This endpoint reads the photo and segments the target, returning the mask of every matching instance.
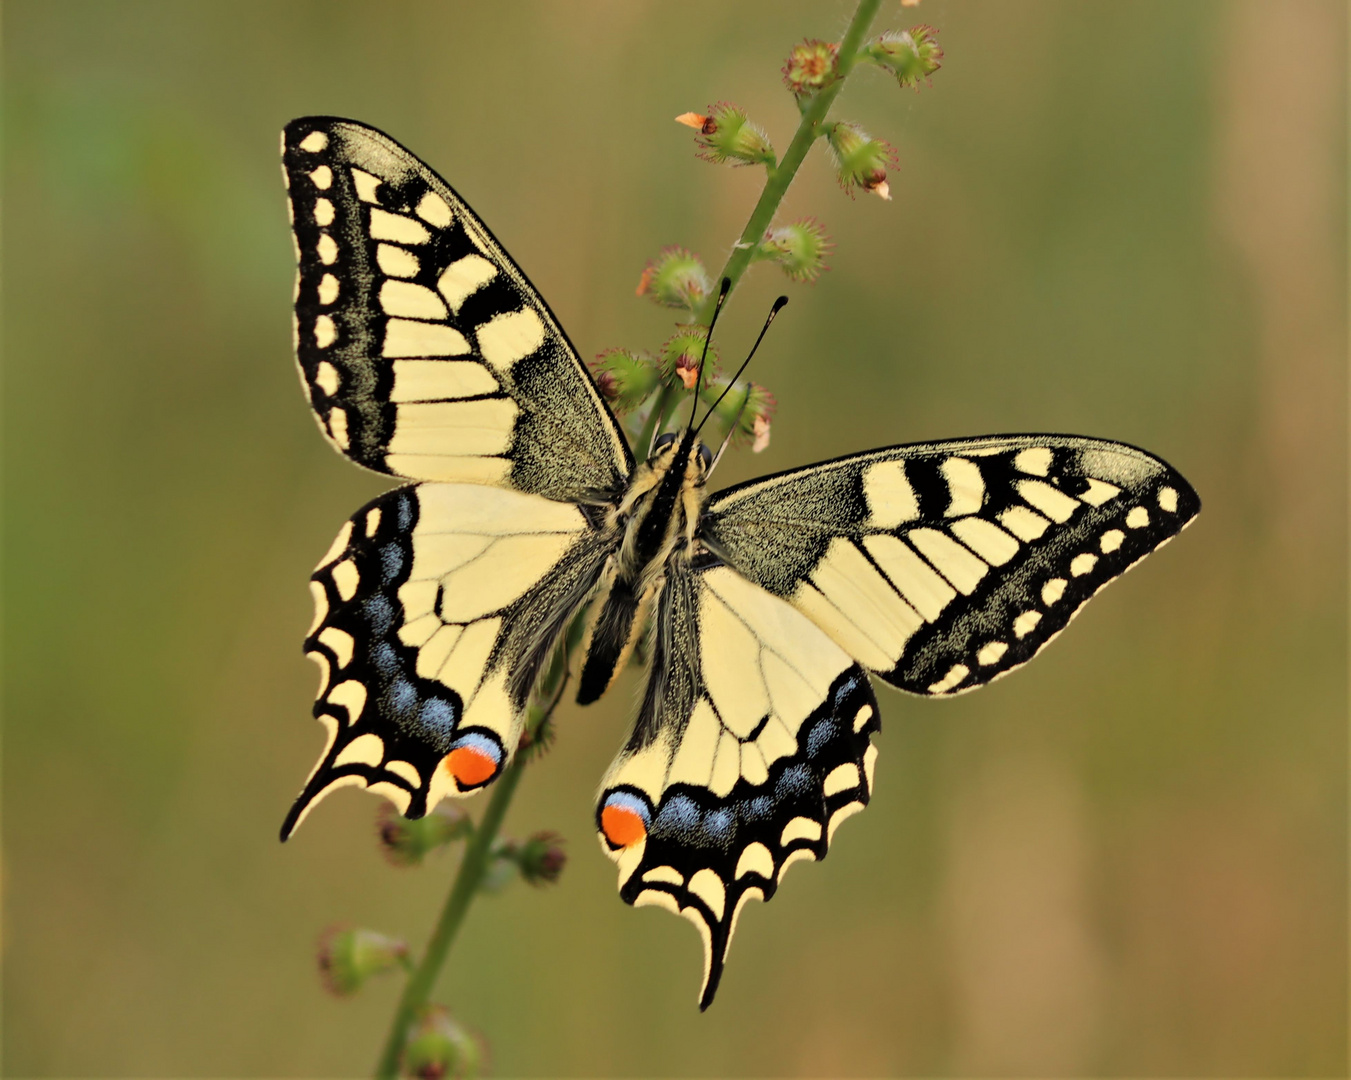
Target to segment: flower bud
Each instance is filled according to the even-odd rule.
[[[681,325],[662,346],[660,359],[662,375],[669,383],[678,378],[685,389],[693,389],[697,380],[699,364],[707,338],[707,328],[696,324]],[[709,345],[705,374],[706,378],[717,368],[717,346]]]
[[[635,408],[657,388],[659,380],[659,366],[650,354],[615,348],[599,353],[590,365],[598,390],[615,411],[624,412]]]
[[[809,39],[793,47],[782,70],[785,83],[796,95],[803,96],[814,93],[833,82],[837,76],[838,44]]]
[[[515,841],[508,839],[501,839],[495,843],[489,857],[479,888],[484,892],[492,894],[499,893],[508,887],[518,876],[519,868],[516,857],[517,845]]]
[[[447,1008],[441,1005],[427,1005],[421,1009],[410,1031],[404,1050],[402,1064],[404,1075],[422,1080],[475,1080],[481,1073],[485,1056],[485,1048],[480,1037],[467,1030],[454,1020]]]
[[[714,419],[725,432],[734,425],[733,443],[739,445],[750,441],[752,452],[759,453],[768,446],[770,423],[776,404],[774,396],[764,387],[752,382],[740,382],[714,407]],[[711,381],[703,396],[710,406],[720,398],[728,385],[724,378]]]
[[[866,47],[862,55],[891,71],[902,88],[918,86],[921,80],[928,82],[931,75],[942,66],[943,51],[937,40],[937,30],[921,23],[907,31],[888,31]]]
[[[457,803],[443,802],[421,819],[411,820],[401,816],[389,802],[382,805],[377,818],[377,833],[382,852],[388,861],[395,866],[406,867],[419,865],[428,853],[437,848],[467,837],[474,830],[466,812]]]
[[[642,274],[636,292],[638,296],[648,295],[656,302],[668,307],[697,311],[711,290],[711,283],[707,271],[698,256],[679,246],[669,246],[662,249],[656,258],[649,260]]]
[[[827,267],[824,259],[834,247],[821,222],[809,217],[787,225],[769,229],[762,242],[759,257],[770,259],[779,264],[790,279],[799,282],[814,282]]]
[[[567,861],[567,856],[563,848],[564,841],[557,833],[543,830],[534,834],[518,847],[516,855],[523,879],[533,885],[553,884],[557,882]]]
[[[320,939],[317,958],[320,975],[326,989],[337,996],[346,996],[354,993],[372,976],[407,964],[408,948],[405,942],[375,932],[343,925],[334,925],[325,930]]]
[[[896,167],[895,149],[887,141],[872,138],[859,125],[848,122],[840,122],[827,126],[827,137],[836,162],[837,177],[844,190],[852,195],[853,189],[858,186],[889,201],[890,197],[887,181],[887,166]]]
[[[776,158],[767,135],[761,128],[749,121],[745,112],[731,103],[722,102],[711,107],[708,114],[685,113],[676,118],[678,122],[697,129],[699,133],[696,139],[701,159],[714,163],[729,163],[733,165],[763,164],[774,165]]]

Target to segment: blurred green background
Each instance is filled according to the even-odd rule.
[[[936,24],[948,60],[918,95],[863,71],[835,108],[899,147],[892,202],[842,196],[819,147],[807,161],[781,215],[816,214],[837,240],[832,272],[794,296],[754,365],[781,405],[769,451],[729,461],[724,481],[895,441],[1021,430],[1101,434],[1149,447],[1187,474],[1206,504],[1194,528],[1096,601],[1038,663],[978,694],[936,704],[885,692],[875,802],[840,833],[827,864],[795,869],[778,899],[744,918],[716,1006],[696,1012],[700,946],[684,921],[623,905],[592,835],[592,793],[627,724],[635,678],[588,712],[565,706],[556,747],[525,779],[507,830],[558,829],[572,844],[562,885],[483,898],[458,942],[437,996],[488,1037],[498,1075],[1344,1075],[1347,1066],[1346,15],[1343,3],[886,2],[877,27]],[[311,617],[306,577],[347,514],[386,485],[327,450],[308,415],[289,352],[293,261],[276,148],[282,123],[306,112],[349,115],[385,129],[438,168],[484,217],[550,302],[582,352],[659,343],[672,320],[632,294],[643,262],[663,244],[685,243],[719,266],[760,188],[756,172],[703,165],[673,115],[726,98],[745,106],[784,149],[797,117],[777,70],[795,40],[839,37],[850,3],[160,3],[9,0],[4,9],[4,1073],[17,1076],[349,1076],[369,1071],[399,988],[390,980],[342,1002],[320,992],[312,946],[322,926],[343,919],[423,941],[453,873],[453,856],[409,872],[388,867],[374,845],[375,798],[348,790],[325,802],[285,848],[275,830],[323,740],[309,713],[315,673],[298,646]],[[748,343],[784,279],[761,266],[738,293],[723,326],[729,355]]]

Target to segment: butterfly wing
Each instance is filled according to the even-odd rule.
[[[1186,526],[1200,510],[1199,498],[1188,483],[1165,462],[1125,444],[1076,437],[1029,435],[985,438],[894,447],[798,469],[730,488],[711,499],[703,524],[705,546],[742,574],[805,613],[850,655],[891,684],[918,695],[950,695],[976,688],[1026,662],[1061,631],[1092,595]]]
[[[618,863],[620,896],[631,905],[659,905],[691,919],[705,946],[705,971],[699,997],[701,1009],[712,1002],[739,915],[746,901],[771,899],[789,865],[802,858],[823,859],[838,824],[868,803],[875,751],[869,740],[878,727],[876,703],[866,674],[828,636],[794,608],[720,564],[694,568],[673,564],[658,600],[651,675],[633,734],[603,780],[596,817],[602,847]]]
[[[421,817],[442,797],[476,791],[500,775],[518,743],[529,693],[568,621],[593,589],[609,548],[578,507],[525,493],[480,485],[428,483],[393,490],[371,502],[346,524],[311,578],[317,615],[304,647],[322,670],[315,715],[328,731],[327,746],[281,828],[285,840],[319,799],[339,786],[358,785],[388,797],[405,816]]]
[[[303,382],[324,435],[349,458],[373,470],[415,479],[496,484],[561,500],[583,501],[620,492],[633,464],[626,443],[570,342],[539,295],[477,217],[438,175],[398,143],[372,128],[346,120],[310,116],[288,123],[283,134],[283,163],[299,266],[295,304],[296,351]]]

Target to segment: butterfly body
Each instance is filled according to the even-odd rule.
[[[880,718],[869,675],[916,695],[941,698],[977,688],[1025,663],[1060,632],[1091,595],[1189,524],[1201,504],[1186,480],[1159,458],[1119,442],[1065,435],[1011,435],[894,446],[840,458],[708,492],[713,456],[691,427],[658,437],[645,461],[636,462],[617,424],[547,305],[478,218],[437,174],[387,136],[355,122],[315,116],[290,123],[282,141],[297,257],[296,348],[302,382],[325,438],[357,464],[410,481],[371,502],[349,520],[311,577],[316,618],[304,646],[322,673],[315,710],[328,742],[281,829],[284,839],[327,792],[352,784],[384,795],[409,817],[489,785],[512,760],[536,680],[583,611],[589,626],[577,700],[598,699],[646,632],[651,666],[632,730],[600,785],[595,818],[602,849],[617,863],[623,900],[666,907],[694,923],[706,948],[700,1007],[712,1001],[738,917],[749,900],[769,900],[793,862],[823,859],[840,823],[869,803]]]

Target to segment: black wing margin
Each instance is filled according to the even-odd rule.
[[[1070,436],[1028,435],[991,437],[895,447],[826,462],[736,486],[713,496],[703,522],[703,544],[729,565],[805,613],[860,663],[900,689],[928,696],[967,692],[1022,665],[1053,639],[1096,592],[1181,531],[1199,512],[1200,500],[1188,482],[1164,461],[1126,444]]]
[[[418,479],[496,484],[560,500],[581,501],[618,494],[633,466],[628,446],[570,342],[537,291],[461,198],[429,167],[385,134],[349,120],[308,116],[289,123],[283,133],[283,164],[298,260],[295,312],[296,351],[302,378],[322,431],[341,452],[372,470]]]

